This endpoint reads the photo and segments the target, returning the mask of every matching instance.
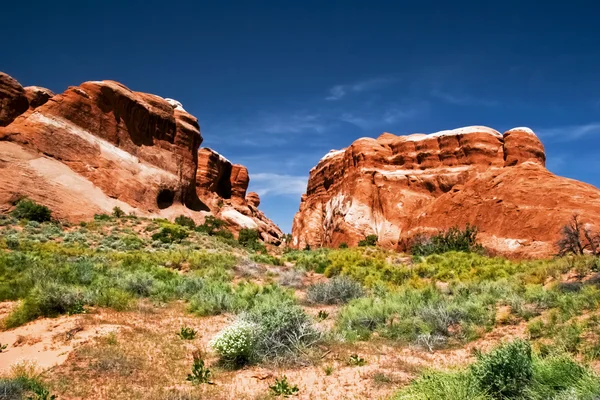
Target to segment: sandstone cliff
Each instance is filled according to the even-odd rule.
[[[311,170],[308,186],[293,224],[293,243],[296,247],[337,246],[344,242],[352,246],[369,234],[378,235],[380,246],[393,247],[418,233],[433,233],[453,226],[476,225],[480,230],[480,239],[485,247],[498,253],[522,257],[548,256],[556,252],[554,245],[559,236],[560,229],[574,213],[581,214],[587,222],[600,226],[600,190],[590,185],[553,175],[546,169],[544,147],[534,132],[527,128],[514,128],[502,134],[490,128],[475,126],[434,133],[397,136],[386,133],[376,139],[361,138],[344,150],[330,152]]]
[[[196,191],[198,196],[213,214],[238,229],[243,228],[258,229],[264,241],[279,244],[284,233],[257,208],[260,203],[259,195],[253,192],[246,194],[249,183],[249,177],[247,168],[238,164],[233,164],[223,156],[208,148],[202,148],[199,152],[198,170]]]
[[[207,170],[199,165],[198,150],[202,141],[198,120],[184,110],[179,102],[150,94],[132,91],[123,85],[113,81],[95,81],[68,88],[63,94],[55,95],[47,89],[36,87],[22,88],[18,82],[6,74],[0,73],[0,207],[0,211],[8,211],[19,197],[28,197],[50,207],[57,217],[76,221],[92,217],[95,213],[108,212],[115,206],[140,215],[173,218],[180,214],[188,215],[200,223],[208,213],[216,211],[200,199],[198,195],[219,185],[219,176],[202,176]],[[281,231],[257,210],[247,212],[267,241],[278,242]],[[230,186],[230,192],[237,196],[246,192],[249,180],[247,170],[241,166],[234,166],[240,171]],[[244,211],[252,207],[241,201],[235,205]],[[229,220],[235,230],[241,226],[235,220]]]

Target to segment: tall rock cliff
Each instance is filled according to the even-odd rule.
[[[343,242],[353,246],[367,235],[376,234],[380,245],[393,248],[418,233],[432,233],[454,226],[476,225],[480,231],[480,239],[487,248],[498,253],[521,257],[547,256],[556,253],[554,245],[560,234],[560,229],[573,214],[579,214],[588,222],[600,227],[600,190],[590,185],[554,175],[546,169],[544,147],[533,131],[527,128],[514,128],[502,134],[488,127],[474,126],[428,134],[417,134],[401,136],[385,133],[376,139],[366,138],[359,139],[346,149],[328,153],[311,171],[307,189],[293,223],[293,244],[297,247],[339,246]]]
[[[202,139],[197,118],[185,111],[179,102],[147,93],[135,92],[115,81],[95,81],[68,88],[63,94],[55,95],[47,89],[36,87],[22,88],[18,82],[6,74],[0,73],[0,207],[0,211],[8,211],[20,197],[28,197],[50,207],[58,218],[81,220],[102,212],[109,212],[115,206],[140,215],[173,218],[180,214],[188,215],[200,223],[213,210],[198,197],[199,193],[212,187],[214,177],[200,175],[208,171],[199,166],[198,152]],[[246,191],[249,177],[246,168],[235,166],[244,169],[245,178],[241,172],[231,186],[231,192]],[[272,229],[265,239],[278,242],[280,231]],[[231,220],[233,228],[240,228]],[[262,219],[274,224],[261,214]]]

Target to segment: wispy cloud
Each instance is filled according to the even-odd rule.
[[[500,103],[497,101],[478,97],[466,94],[451,93],[437,89],[435,89],[430,92],[431,96],[446,103],[453,105],[469,106],[497,107]]]
[[[298,196],[306,192],[308,177],[283,174],[269,173],[257,173],[251,175],[251,190],[257,192],[260,196],[273,195],[289,195]]]
[[[222,133],[221,137],[213,136],[214,140],[221,141],[223,134],[234,141],[228,144],[235,146],[270,147],[285,145],[296,137],[307,135],[319,136],[326,132],[333,122],[316,112],[301,110],[295,111],[261,112],[254,115],[239,116],[235,119],[223,120],[208,128],[212,132]]]
[[[309,130],[314,131],[318,133],[322,133],[327,129],[322,117],[318,114],[299,111],[291,114],[268,114],[262,116],[262,121],[259,121],[260,130],[266,133],[273,134],[299,133]]]
[[[353,93],[357,93],[374,90],[381,87],[381,86],[395,82],[397,80],[390,78],[376,78],[349,84],[345,84],[333,86],[329,91],[328,95],[325,99],[330,101],[334,101],[339,100],[349,94]]]
[[[428,105],[426,102],[415,102],[415,103],[404,105],[393,104],[383,108],[383,110],[379,110],[377,107],[369,109],[363,109],[351,112],[344,112],[338,119],[357,126],[365,130],[380,128],[389,128],[389,125],[413,118],[421,114],[427,109]]]
[[[581,125],[574,125],[544,129],[537,129],[535,130],[538,135],[543,138],[561,142],[577,140],[585,136],[594,135],[600,135],[600,122],[595,122]]]

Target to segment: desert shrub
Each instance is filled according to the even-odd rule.
[[[304,273],[293,269],[289,270],[281,273],[278,279],[278,283],[283,286],[296,288],[300,288],[302,286],[302,282],[304,277]]]
[[[477,242],[477,228],[467,224],[464,231],[457,227],[453,227],[446,231],[430,237],[420,236],[413,238],[410,248],[411,255],[419,256],[425,256],[433,254],[440,254],[452,251],[469,252],[482,252],[482,247]]]
[[[339,246],[338,248],[341,249],[347,249],[349,247],[347,243],[346,242],[342,242]]]
[[[211,379],[212,373],[210,369],[205,366],[205,361],[201,357],[199,353],[194,353],[193,358],[192,372],[188,375],[186,380],[196,385],[201,384],[212,384]]]
[[[551,398],[556,392],[566,390],[573,387],[576,387],[578,383],[588,372],[584,367],[580,365],[567,355],[559,354],[543,358],[537,358],[533,365],[533,386],[529,391],[536,394],[536,398]]]
[[[118,311],[122,311],[128,309],[133,299],[130,293],[115,287],[106,287],[102,288],[99,288],[93,291],[93,303],[101,307],[107,307],[112,308]]]
[[[441,399],[464,400],[489,400],[489,397],[484,394],[478,386],[470,373],[461,371],[462,372],[429,372],[424,374],[412,383],[408,388],[403,390],[394,397],[393,400],[428,400]]]
[[[252,254],[250,257],[252,260],[258,263],[272,265],[278,266],[282,266],[284,264],[283,263],[279,257],[272,256],[268,254]]]
[[[224,362],[232,364],[235,366],[241,366],[251,362],[254,355],[257,337],[257,332],[258,328],[255,324],[239,319],[233,324],[225,328],[210,341],[210,345],[217,353]]]
[[[480,355],[478,361],[465,370],[453,372],[441,372],[429,371],[416,380],[411,385],[394,396],[393,400],[422,400],[445,399],[486,400],[501,399],[544,400],[548,399],[559,400],[595,400],[600,393],[600,379],[590,370],[582,366],[565,354],[556,354],[544,357],[532,354],[529,343],[518,340],[500,346],[483,356]]]
[[[240,319],[256,326],[255,356],[257,360],[292,361],[291,357],[317,342],[320,338],[320,334],[314,327],[309,316],[305,313],[303,309],[294,303],[292,299],[286,299],[279,296],[269,296],[264,298],[259,302],[255,302],[254,306],[247,312],[240,316]]]
[[[359,283],[345,276],[335,277],[328,281],[315,284],[308,287],[306,297],[309,302],[319,304],[341,304],[346,303],[350,300],[364,296],[364,291]]]
[[[232,232],[226,229],[221,229],[214,231],[214,233],[212,235],[219,238],[227,240],[233,240],[234,238],[234,236]]]
[[[238,240],[239,244],[249,249],[256,251],[265,252],[266,250],[265,246],[260,242],[260,236],[258,231],[254,229],[242,228],[239,233]]]
[[[155,283],[153,276],[148,273],[144,272],[137,272],[127,276],[123,284],[125,290],[134,295],[140,297],[149,297],[152,293],[153,288]]]
[[[0,378],[0,399],[7,400],[22,400],[27,390],[26,381],[22,379],[16,379]]]
[[[15,327],[41,316],[51,317],[55,317],[61,314],[74,314],[83,312],[84,298],[81,291],[73,287],[60,284],[51,281],[37,284],[26,297],[20,306],[15,309],[3,322],[7,328]]]
[[[11,216],[7,215],[0,214],[0,227],[5,226],[9,226],[15,224],[17,221],[13,218]]]
[[[237,307],[237,300],[232,288],[229,284],[223,282],[213,281],[207,281],[195,295],[190,298],[190,311],[202,316],[223,314],[222,313],[234,311]]]
[[[360,247],[373,246],[377,246],[378,236],[373,234],[371,235],[367,235],[364,240],[359,241],[358,246]]]
[[[95,214],[94,216],[94,220],[97,221],[107,221],[111,220],[111,216],[107,214],[103,213],[104,214]]]
[[[45,222],[51,220],[51,211],[48,207],[38,204],[32,200],[26,199],[22,199],[17,203],[16,208],[12,211],[12,216],[18,219],[24,219],[39,222]]]
[[[274,385],[269,386],[270,391],[274,396],[278,397],[280,396],[287,397],[298,394],[299,390],[298,386],[290,384],[286,376],[281,377],[283,378],[276,378]]]
[[[495,399],[516,398],[522,395],[531,382],[534,374],[531,346],[528,342],[517,339],[512,342],[504,344],[487,354],[480,355],[477,362],[471,366],[471,372],[479,387]]]
[[[176,217],[174,221],[177,225],[183,226],[193,230],[194,229],[196,228],[196,224],[192,218],[184,216],[185,215],[181,215],[177,217]]]
[[[318,273],[323,273],[330,264],[329,255],[330,250],[326,249],[320,249],[313,251],[291,251],[286,253],[283,257],[283,261],[294,262],[297,268],[303,269],[307,271],[314,271]]]
[[[213,235],[217,232],[221,231],[226,226],[226,222],[215,217],[210,215],[205,218],[205,222],[203,224],[196,226],[196,231],[205,233],[209,235]]]
[[[178,225],[164,225],[157,233],[152,234],[152,240],[159,241],[163,243],[177,243],[188,237],[189,233],[186,229]]]
[[[190,327],[184,326],[183,325],[178,333],[179,337],[184,340],[192,340],[196,338],[198,331]]]
[[[116,206],[113,208],[112,215],[113,217],[117,218],[121,218],[126,215],[125,214],[125,213],[120,207]]]

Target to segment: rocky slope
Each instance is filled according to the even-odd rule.
[[[198,120],[184,110],[179,102],[150,94],[132,91],[121,84],[113,81],[95,81],[68,88],[63,94],[55,95],[47,89],[36,87],[23,88],[18,82],[6,74],[0,74],[0,211],[8,211],[19,198],[28,197],[50,207],[57,217],[76,221],[89,218],[95,213],[108,212],[115,206],[141,215],[171,218],[181,214],[187,215],[199,222],[216,209],[201,200],[198,195],[219,185],[219,176],[208,175],[202,160],[199,167],[198,150],[202,141]],[[245,167],[235,166],[240,171],[238,180],[232,181],[231,192],[241,199],[231,206],[238,212],[247,214],[267,241],[278,242],[281,234],[278,228],[252,205],[248,205],[244,198],[249,180]],[[230,217],[229,221],[235,230],[240,228],[239,220]]]
[[[544,147],[533,131],[527,128],[514,128],[502,134],[488,127],[474,126],[428,134],[400,136],[385,133],[376,139],[361,138],[344,150],[331,151],[311,170],[308,186],[293,224],[293,242],[296,247],[337,246],[344,242],[352,246],[369,234],[377,234],[380,246],[395,247],[418,233],[433,233],[453,226],[476,225],[480,231],[480,240],[488,249],[503,254],[521,257],[547,256],[556,253],[554,245],[560,234],[560,229],[574,213],[580,214],[586,222],[600,227],[600,190],[590,185],[554,175],[546,169]]]

